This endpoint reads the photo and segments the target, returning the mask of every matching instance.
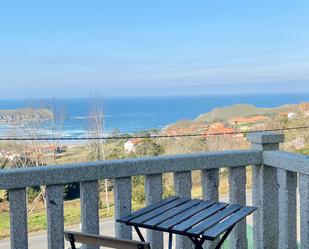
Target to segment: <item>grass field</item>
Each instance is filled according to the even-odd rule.
[[[65,202],[64,213],[64,223],[66,227],[67,227],[80,223],[80,206],[79,199],[75,201]],[[28,216],[28,228],[29,232],[33,232],[45,230],[47,229],[46,213],[45,210],[39,210],[34,212]],[[10,232],[9,221],[9,212],[2,212],[0,215],[0,238],[4,238],[9,236]],[[110,217],[114,215],[114,208],[112,204],[110,207],[110,212],[107,212],[106,207],[100,208],[100,217],[103,218]]]

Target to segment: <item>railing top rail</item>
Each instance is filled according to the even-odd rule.
[[[104,179],[133,176],[136,175],[144,175],[193,170],[227,167],[244,166],[248,165],[261,164],[262,160],[262,155],[261,151],[253,150],[238,150],[236,151],[226,151],[167,156],[151,157],[131,159],[80,163],[39,167],[12,169],[0,171],[0,189],[10,189],[34,186],[64,184],[68,183]]]
[[[281,151],[264,151],[263,154],[263,163],[266,165],[275,167],[290,171],[291,171],[307,175],[309,175],[309,156],[293,153]]]

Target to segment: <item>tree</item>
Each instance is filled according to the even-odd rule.
[[[10,144],[10,149],[13,156],[13,167],[40,167],[49,164],[56,164],[56,149],[59,145],[59,142],[56,138],[60,136],[64,117],[64,110],[62,106],[58,104],[56,100],[44,100],[38,103],[34,102],[29,104],[29,108],[27,110],[27,115],[19,122],[15,123],[15,136],[18,137],[28,138],[28,141]],[[46,207],[45,186],[40,186],[40,190],[38,194],[34,199],[30,208],[30,213],[33,211],[38,201],[42,199]],[[49,112],[50,114],[47,119],[46,117],[42,118],[37,114],[41,109],[44,113]]]
[[[104,118],[102,102],[102,98],[95,96],[90,97],[91,106],[90,115],[89,120],[90,120],[88,132],[89,132],[89,135],[92,139],[90,143],[90,149],[89,160],[106,160],[105,149],[105,140],[103,139],[104,135]],[[108,179],[104,179],[102,187],[104,190],[107,209],[108,213],[110,211],[110,207],[109,200],[108,191],[110,187],[111,183]]]
[[[160,155],[164,153],[164,147],[157,143],[152,140],[153,139],[148,138],[146,139],[144,139],[141,143],[137,144],[135,150],[134,154],[137,156],[156,156]]]

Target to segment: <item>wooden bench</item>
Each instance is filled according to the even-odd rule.
[[[111,237],[106,236],[96,235],[85,233],[69,231],[65,231],[64,234],[67,241],[69,241],[72,249],[76,249],[75,242],[88,245],[101,246],[118,249],[151,249],[149,244],[150,243],[131,240],[122,239]]]

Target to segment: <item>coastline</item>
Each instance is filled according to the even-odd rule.
[[[241,103],[249,104],[264,108],[268,107],[272,108],[284,105],[288,103],[296,104],[309,101],[309,92],[308,94],[296,95],[226,95],[225,97],[219,96],[194,96],[164,97],[112,98],[102,98],[102,106],[104,114],[104,130],[107,135],[111,133],[132,134],[153,129],[162,130],[182,120],[195,120],[216,108],[220,108]],[[60,135],[63,137],[80,137],[87,136],[89,125],[89,119],[80,117],[88,117],[90,108],[88,99],[59,99],[59,104],[67,111]],[[0,109],[7,109],[17,107],[19,108],[24,106],[26,101],[17,100],[19,102],[0,100]],[[0,124],[0,136],[4,136],[9,135],[10,130],[12,130],[12,126]]]

